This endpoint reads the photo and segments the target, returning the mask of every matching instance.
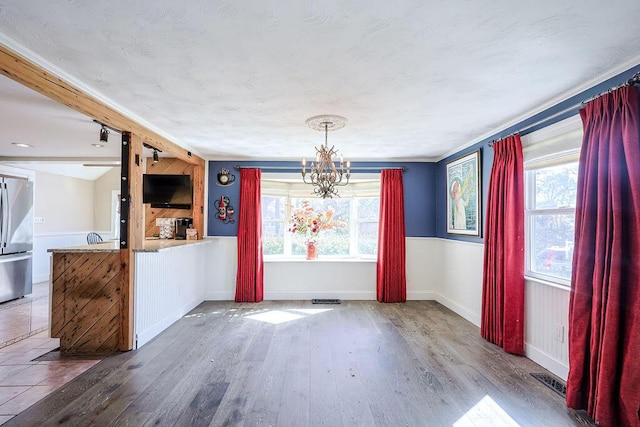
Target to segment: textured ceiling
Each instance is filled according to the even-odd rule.
[[[139,2],[116,0],[101,2],[0,0],[0,32],[9,40],[29,50],[185,146],[208,158],[309,158],[324,136],[305,127],[306,118],[320,114],[339,114],[349,119],[347,127],[328,136],[346,157],[354,159],[434,159],[471,142],[613,70],[623,64],[631,66],[640,61],[640,4],[637,0],[609,1],[578,0],[515,2],[511,0],[443,1],[410,0],[391,2],[381,0],[325,2],[166,0]]]

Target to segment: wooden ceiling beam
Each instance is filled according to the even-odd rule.
[[[11,79],[108,126],[117,129],[130,132],[140,136],[143,142],[188,163],[200,166],[204,166],[204,159],[142,125],[69,83],[55,76],[29,60],[5,47],[0,44],[0,73]]]

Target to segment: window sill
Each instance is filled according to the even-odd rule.
[[[567,285],[542,279],[535,277],[525,275],[525,281],[529,281],[534,282],[548,286],[553,287],[564,290],[569,292],[572,290],[571,289],[570,285]]]
[[[308,260],[303,256],[296,257],[294,256],[290,257],[276,256],[264,256],[264,262],[269,263],[284,263],[299,262],[322,263],[376,263],[378,259],[374,258],[365,258],[345,257],[341,257],[325,256],[319,255],[317,259],[313,260]]]

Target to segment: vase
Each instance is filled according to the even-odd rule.
[[[317,243],[314,241],[310,241],[306,243],[306,259],[309,260],[313,260],[317,259],[318,254],[317,251]]]

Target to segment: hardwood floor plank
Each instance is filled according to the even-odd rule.
[[[336,327],[336,323],[328,321],[333,317],[333,313],[321,312],[312,316],[309,322],[310,341],[309,346],[310,350],[309,357],[309,417],[311,426],[342,426],[341,410],[334,370],[335,368],[331,347]]]
[[[8,422],[7,426],[58,425],[106,425],[123,426],[162,425],[259,426],[451,426],[458,422],[465,425],[569,426],[584,425],[567,412],[564,400],[531,377],[530,373],[545,371],[528,359],[507,354],[481,338],[477,327],[434,301],[412,301],[401,304],[381,304],[374,301],[346,301],[339,305],[315,306],[305,301],[270,301],[252,305],[210,301],[202,304],[142,348],[107,358],[57,392],[44,399]]]

